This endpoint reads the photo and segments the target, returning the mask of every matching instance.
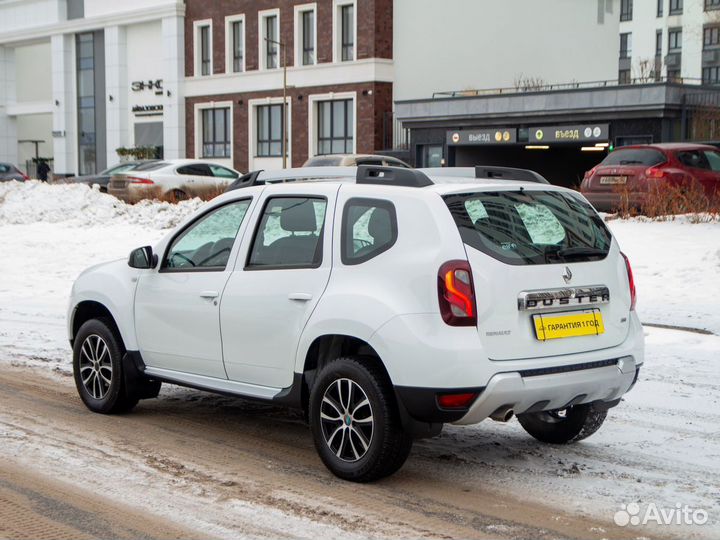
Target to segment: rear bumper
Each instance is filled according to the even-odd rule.
[[[483,392],[475,401],[464,416],[457,420],[455,424],[472,424],[477,423],[492,415],[495,411],[508,409],[517,414],[547,410],[563,409],[571,405],[596,402],[612,403],[616,401],[631,388],[635,381],[639,367],[631,355],[617,359],[609,360],[612,364],[596,368],[580,369],[568,372],[544,374],[526,374],[521,372],[499,373],[493,377]]]
[[[615,405],[624,394],[629,391],[636,382],[640,367],[632,356],[565,366],[561,368],[531,369],[522,371],[499,373],[493,376],[486,387],[445,389],[406,387],[395,387],[396,395],[404,413],[417,422],[432,423],[476,424],[497,412],[511,410],[514,414],[562,409],[572,405],[597,402],[605,403],[609,407]],[[477,393],[477,397],[466,409],[444,409],[438,405],[438,395],[449,393]]]
[[[468,413],[469,408],[459,409],[444,409],[439,406],[437,399],[438,395],[452,393],[474,393],[481,394],[485,389],[481,387],[448,389],[405,387],[396,386],[395,391],[397,398],[405,412],[413,419],[419,422],[430,423],[450,423],[457,422]]]
[[[123,201],[128,202],[130,198],[130,194],[127,187],[121,188],[113,187],[112,183],[109,183],[107,189],[107,193]]]
[[[582,194],[593,206],[597,210],[603,212],[612,212],[617,210],[622,204],[622,197],[627,195],[615,192],[582,192]],[[644,204],[645,198],[644,193],[635,192],[627,194],[628,200],[627,205],[634,208],[639,208]]]
[[[112,183],[108,184],[107,193],[123,201],[130,203],[135,203],[141,200],[152,196],[155,193],[150,189],[146,188],[130,187],[129,185],[123,188],[113,187]]]
[[[487,358],[479,344],[477,332],[456,332],[450,338],[440,340],[446,348],[442,351],[429,345],[438,343],[437,335],[427,332],[415,332],[402,341],[404,354],[396,358],[385,352],[383,340],[372,343],[386,363],[401,410],[416,422],[470,424],[480,422],[502,407],[512,408],[515,414],[534,411],[559,409],[572,404],[601,401],[610,404],[632,388],[639,368],[644,362],[644,335],[638,316],[633,310],[630,314],[630,326],[626,340],[615,347],[566,355],[529,359],[494,361]],[[477,391],[478,397],[464,410],[443,410],[438,406],[437,395]],[[396,318],[392,334],[397,341],[400,337],[401,318]],[[423,321],[423,317],[413,315],[412,320]]]

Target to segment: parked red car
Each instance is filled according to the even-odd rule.
[[[720,196],[720,151],[714,146],[689,143],[663,143],[661,144],[626,146],[619,148],[612,152],[598,165],[586,173],[581,184],[581,193],[600,211],[612,211],[618,208],[622,192],[628,193],[630,206],[641,208],[652,182],[664,182],[679,185],[697,180],[702,186],[707,196],[711,198]]]

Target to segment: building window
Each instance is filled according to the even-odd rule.
[[[299,26],[300,38],[299,42],[300,44],[300,61],[301,65],[312,65],[316,63],[315,58],[316,39],[315,32],[315,9],[300,11],[300,28]]]
[[[238,73],[244,71],[244,20],[241,19],[231,22],[231,32],[232,72]]]
[[[681,14],[683,11],[683,0],[670,0],[669,14],[672,15]]]
[[[93,32],[76,34],[77,96],[79,171],[79,175],[92,174],[96,172],[97,143],[96,130],[96,117],[95,58],[95,41]]]
[[[621,4],[620,21],[628,21],[632,20],[633,4],[633,0],[621,0]]]
[[[657,0],[657,17],[662,17],[663,15],[663,8],[664,0]]]
[[[212,51],[210,33],[212,28],[208,25],[199,26],[199,40],[200,44],[199,48],[200,62],[200,72],[202,76],[207,76],[211,74],[211,57]]]
[[[703,49],[717,48],[720,44],[720,27],[716,26],[704,28],[703,33]]]
[[[355,4],[346,4],[339,7],[340,23],[340,35],[341,41],[340,45],[341,61],[351,61],[355,59]]]
[[[702,84],[716,84],[720,83],[720,67],[716,66],[706,67],[702,68]]]
[[[354,153],[354,120],[353,99],[324,101],[317,103],[318,125],[317,155]]]
[[[667,78],[668,82],[681,82],[680,70],[678,69],[668,69],[667,72]]]
[[[682,50],[682,29],[670,29],[668,33],[669,38],[668,41],[668,53],[678,52]]]
[[[657,56],[662,56],[662,48],[663,34],[663,30],[659,28],[656,32],[655,54]]]
[[[630,70],[625,69],[627,70],[619,70],[618,77],[618,83],[622,85],[625,84],[630,84],[631,82],[631,74]]]
[[[632,37],[631,33],[621,33],[620,36],[620,59],[630,58],[631,56],[632,41]]]
[[[231,158],[230,115],[230,108],[202,109],[202,158]]]
[[[720,9],[720,0],[705,0],[705,10],[709,10]]]
[[[283,133],[283,104],[273,104],[271,105],[261,105],[256,107],[257,122],[256,147],[256,157],[281,157],[283,143],[282,139]]]
[[[279,67],[278,56],[279,58],[279,17],[275,14],[270,15],[266,15],[262,17],[262,36],[263,40],[261,49],[263,53],[265,69],[275,69]]]

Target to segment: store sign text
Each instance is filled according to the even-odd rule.
[[[163,79],[156,79],[158,80],[138,81],[133,81],[131,84],[131,88],[133,92],[138,92],[146,90],[154,90],[156,94],[162,94],[163,88]]]

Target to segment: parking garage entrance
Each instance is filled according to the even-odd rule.
[[[505,127],[448,131],[446,142],[448,166],[463,166],[490,165],[532,169],[540,173],[553,184],[571,187],[579,186],[585,172],[596,166],[606,155],[610,144],[609,124],[586,124],[584,125],[551,125],[522,128]]]

